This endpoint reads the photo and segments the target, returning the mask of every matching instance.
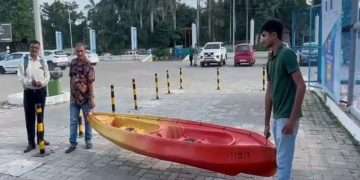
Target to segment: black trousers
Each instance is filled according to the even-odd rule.
[[[47,93],[46,87],[43,88],[34,90],[30,89],[25,89],[24,92],[23,104],[24,104],[25,117],[27,133],[28,140],[28,144],[32,146],[35,146],[35,134],[36,114],[36,104],[40,104],[42,108],[42,118],[44,115],[44,111]]]

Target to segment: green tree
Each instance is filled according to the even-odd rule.
[[[14,1],[4,0],[0,0],[0,15],[1,19],[0,21],[3,23],[11,23],[12,25],[13,41],[17,41],[33,39],[34,37],[34,27],[32,9],[32,1],[26,0],[18,0]]]

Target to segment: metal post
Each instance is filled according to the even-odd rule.
[[[236,3],[235,5],[235,0],[233,0],[233,26],[232,39],[233,51],[234,55],[233,57],[235,60],[235,38],[236,26],[235,9]]]
[[[70,10],[68,7],[68,20],[69,26],[70,44],[72,51],[73,49],[73,43],[72,32],[72,28],[70,14]]]
[[[138,110],[137,100],[136,87],[135,79],[132,79],[133,92],[134,102],[134,109],[137,110]]]
[[[199,45],[199,38],[200,40],[199,36],[200,22],[200,0],[197,0],[197,42]]]
[[[263,66],[262,71],[262,83],[263,87],[262,85],[262,90],[265,91],[265,87],[266,79],[265,81],[266,77],[265,79],[266,71],[266,70],[265,66]]]
[[[349,76],[348,95],[348,104],[346,105],[351,106],[352,104],[354,99],[355,73],[357,64],[356,61],[356,48],[360,48],[358,47],[357,46],[357,38],[359,30],[356,26],[357,23],[360,23],[359,20],[358,13],[359,15],[358,9],[360,8],[359,5],[359,0],[353,0],[352,3],[353,10],[352,15],[352,21],[351,36],[352,42],[351,40],[352,54],[352,60],[350,61],[349,70]],[[359,8],[354,8],[357,7]]]
[[[182,77],[182,68],[180,68],[180,89],[183,89],[182,82],[183,82]]]
[[[43,117],[43,109],[41,105],[42,104],[37,104],[36,107],[37,123],[37,137],[39,145],[40,154],[45,154],[45,147],[44,134],[45,126],[44,128]]]
[[[220,76],[219,78],[220,74],[219,67],[217,67],[217,90],[220,90]]]
[[[248,44],[249,42],[249,23],[248,8],[249,4],[248,0],[246,0],[246,40]]]
[[[43,45],[42,28],[41,23],[40,10],[40,4],[42,3],[38,2],[41,0],[33,0],[33,7],[34,17],[35,29],[35,33],[36,41],[37,39],[40,43],[40,55],[43,56],[44,54]]]
[[[169,73],[167,69],[166,71],[167,84],[168,94],[172,93],[170,91],[170,86],[169,77]]]
[[[159,98],[159,94],[158,81],[158,76],[156,72],[155,75],[155,83],[156,97],[157,101]]]
[[[83,113],[79,112],[78,123],[79,121],[79,137],[83,137],[84,135],[84,127],[82,121],[83,117],[82,119],[82,114]]]
[[[115,113],[116,110],[115,105],[116,105],[115,100],[115,96],[114,85],[112,85],[110,86],[111,90],[111,99],[112,109],[112,113]]]

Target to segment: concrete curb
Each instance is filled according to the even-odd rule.
[[[325,104],[330,110],[337,118],[338,120],[342,125],[353,137],[356,141],[360,143],[360,126],[341,109],[332,99],[327,97],[326,93],[316,88],[310,87],[310,90],[318,95],[322,100]]]
[[[62,94],[54,96],[48,97],[46,99],[46,105],[52,105],[59,104],[67,102],[71,101],[70,100],[70,93],[68,92],[63,92]],[[7,98],[7,100],[8,104],[13,105],[22,106],[23,104],[23,93],[21,92],[22,93],[10,94]]]

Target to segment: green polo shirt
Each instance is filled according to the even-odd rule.
[[[268,81],[271,81],[272,85],[272,93],[273,117],[274,119],[285,118],[289,118],[291,114],[295,99],[296,93],[296,85],[292,78],[292,73],[299,71],[299,66],[297,60],[296,54],[290,49],[285,47],[281,47],[276,54],[272,54],[269,59],[267,63],[267,73]]]

